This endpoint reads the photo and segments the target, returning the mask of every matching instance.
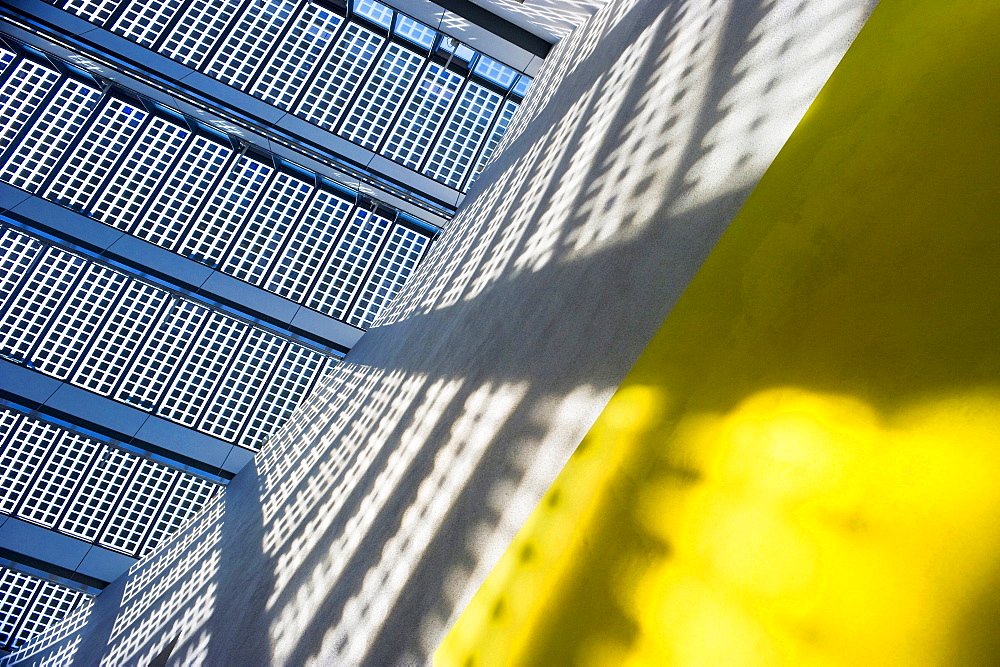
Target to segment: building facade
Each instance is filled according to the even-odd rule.
[[[0,281],[0,566],[0,648],[9,650],[99,592],[215,498],[358,339],[406,282],[499,144],[549,45],[544,40],[493,14],[479,25],[439,8],[415,4],[416,17],[372,0],[214,3],[70,2],[5,4],[0,12]]]

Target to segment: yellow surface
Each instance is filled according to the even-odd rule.
[[[994,0],[883,0],[824,90],[589,435],[435,655],[439,665],[796,664],[1000,664],[1000,140],[1000,4]]]

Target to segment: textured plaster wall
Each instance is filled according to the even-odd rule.
[[[579,448],[437,653],[440,664],[905,665],[996,665],[1000,660],[1000,248],[998,167],[1000,158],[1000,4],[989,1],[883,0],[815,102]]]
[[[93,606],[44,640],[27,661],[54,654],[81,665],[186,662],[213,664],[386,664],[427,660],[569,458],[801,117],[863,23],[874,2],[853,0],[628,0],[612,2],[555,50],[513,126],[503,156],[484,173],[466,206],[378,327],[371,330],[261,455],[198,520],[104,592]]]

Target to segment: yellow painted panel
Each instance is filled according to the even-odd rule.
[[[1000,4],[992,0],[883,0],[808,113],[599,420],[435,655],[440,665],[561,664],[773,665],[778,664],[1000,664],[1000,168]]]

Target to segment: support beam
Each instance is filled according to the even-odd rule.
[[[120,553],[64,534],[55,532],[19,519],[0,515],[0,564],[10,564],[16,569],[57,582],[62,581],[89,593],[96,593],[126,572],[138,560]]]
[[[5,360],[0,360],[0,397],[25,408],[69,423],[189,468],[227,479],[239,472],[253,457],[253,452],[159,417],[31,370]]]
[[[115,262],[140,275],[147,275],[188,292],[197,297],[224,305],[252,321],[260,321],[287,331],[314,345],[344,353],[357,343],[364,331],[255,286],[238,280],[217,270],[115,229],[83,215],[4,183],[0,182],[0,214],[27,230],[37,230],[107,260]]]

